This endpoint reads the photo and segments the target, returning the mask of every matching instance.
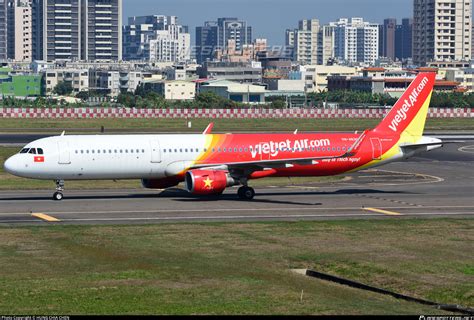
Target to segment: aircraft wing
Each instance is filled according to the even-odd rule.
[[[344,153],[338,155],[317,157],[288,158],[271,159],[265,160],[260,160],[237,162],[218,163],[208,164],[196,164],[190,169],[221,166],[225,166],[228,168],[247,168],[251,167],[258,168],[281,168],[290,167],[294,165],[313,165],[318,163],[319,161],[323,160],[352,157],[357,154],[368,131],[368,129],[362,133],[350,148]]]

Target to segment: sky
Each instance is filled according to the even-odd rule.
[[[212,21],[220,17],[237,17],[248,22],[253,28],[253,38],[267,38],[270,45],[284,44],[285,29],[296,28],[299,20],[304,19],[317,18],[323,23],[335,21],[342,17],[361,17],[370,22],[381,23],[386,18],[396,18],[400,20],[405,17],[413,17],[413,0],[123,0],[123,14],[124,24],[127,24],[127,17],[137,15],[150,15],[154,14],[178,16],[180,24],[189,26],[192,37],[192,43],[194,44],[195,27],[202,25],[206,21]]]

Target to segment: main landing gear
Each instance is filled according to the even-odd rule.
[[[238,197],[243,200],[251,200],[254,198],[255,194],[255,190],[252,188],[248,186],[243,186],[238,189]]]
[[[65,180],[56,180],[56,191],[53,195],[53,200],[58,201],[59,201],[63,199],[64,181]]]

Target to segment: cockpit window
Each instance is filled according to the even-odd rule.
[[[35,148],[31,148],[28,153],[32,154],[36,154],[36,149]]]
[[[20,154],[28,153],[29,149],[30,148],[23,148],[20,152]]]
[[[43,149],[41,148],[37,148],[37,153],[41,155],[45,154],[43,153]]]

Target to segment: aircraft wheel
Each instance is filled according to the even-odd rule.
[[[63,194],[60,192],[55,192],[53,195],[53,200],[58,201],[62,200],[63,198]]]
[[[238,189],[238,195],[240,199],[245,200],[251,200],[254,198],[255,194],[255,192],[253,188],[247,186],[243,186]]]

